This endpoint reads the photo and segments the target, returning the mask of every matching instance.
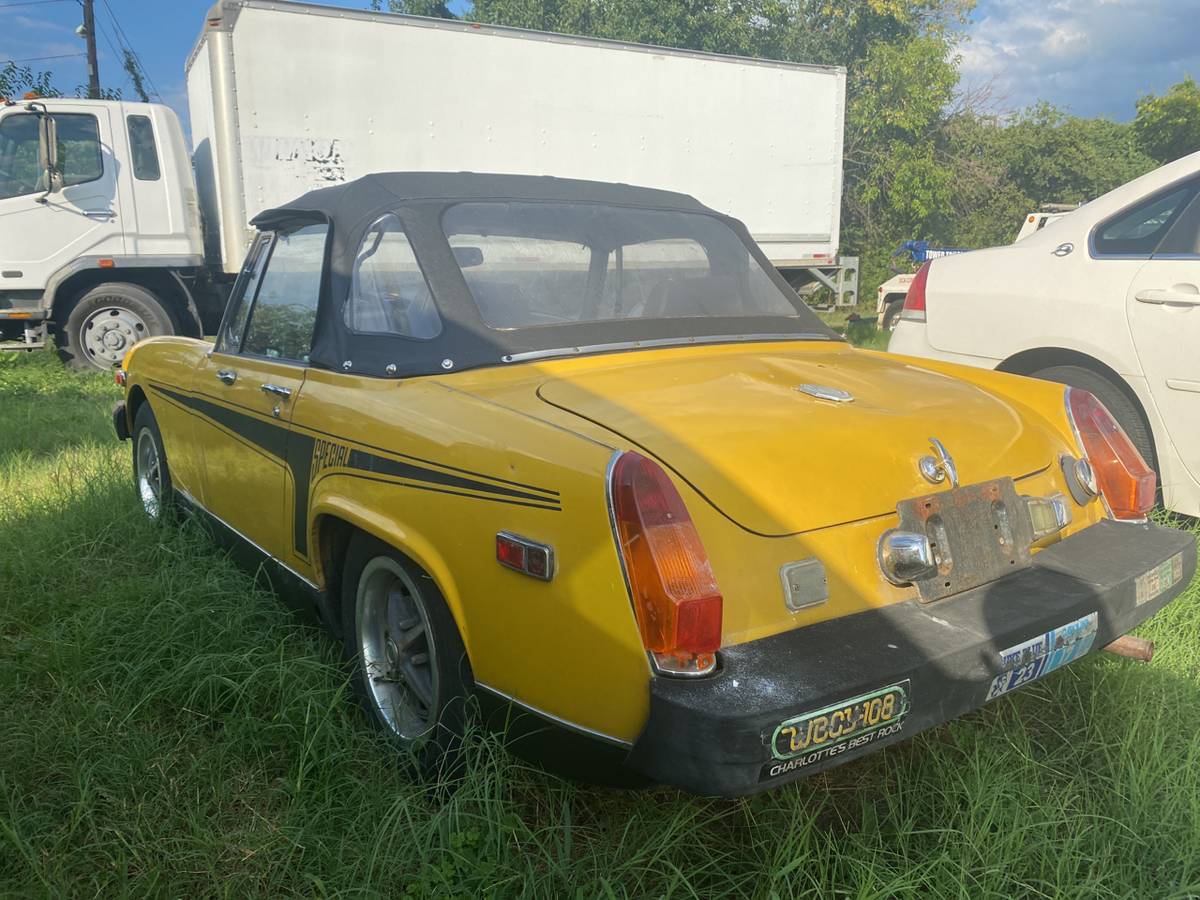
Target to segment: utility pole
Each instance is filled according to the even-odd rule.
[[[84,38],[86,42],[88,71],[88,98],[93,99],[100,99],[100,84],[98,70],[94,12],[94,0],[82,0]]]

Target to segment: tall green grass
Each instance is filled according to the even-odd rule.
[[[1200,895],[1200,597],[1196,586],[1141,631],[1160,646],[1151,666],[1095,654],[975,714],[829,773],[748,800],[702,801],[665,788],[625,793],[567,783],[512,758],[491,738],[479,739],[457,792],[416,784],[351,704],[336,647],[321,633],[299,623],[192,528],[155,528],[138,514],[129,484],[129,447],[113,439],[107,413],[118,395],[105,379],[68,375],[50,358],[0,358],[0,896],[116,895],[414,897],[892,897],[1184,897]]]

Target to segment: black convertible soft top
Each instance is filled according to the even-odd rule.
[[[733,230],[772,280],[791,297],[796,297],[740,223],[709,208],[687,194],[628,185],[540,176],[437,172],[375,173],[341,185],[311,191],[288,204],[258,213],[250,223],[262,231],[284,230],[316,222],[329,223],[330,234],[310,362],[315,366],[383,377],[400,377],[514,362],[556,352],[596,352],[625,346],[763,339],[840,339],[797,299],[795,316],[649,318],[577,323],[503,330],[491,328],[483,321],[442,227],[442,214],[457,203],[478,201],[590,204],[695,213],[719,219]],[[387,212],[401,219],[442,320],[441,334],[428,340],[352,331],[346,326],[343,308],[350,290],[356,257],[368,228]]]

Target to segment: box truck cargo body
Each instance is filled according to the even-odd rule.
[[[197,179],[211,250],[228,272],[237,269],[248,239],[247,219],[306,190],[380,171],[411,170],[468,171],[547,175],[630,183],[685,192],[744,221],[771,261],[782,269],[831,264],[838,250],[845,84],[845,69],[731,57],[459,22],[264,0],[226,0],[211,9],[205,29],[186,66]]]

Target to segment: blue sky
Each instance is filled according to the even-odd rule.
[[[1131,118],[1138,95],[1160,91],[1189,74],[1200,79],[1199,0],[980,0],[961,48],[964,87],[988,87],[993,103],[1001,110],[1020,108],[1043,98],[1080,115],[1105,115],[1121,121]],[[116,22],[141,58],[162,100],[186,113],[183,66],[212,0],[96,0],[102,82],[131,92],[115,49],[119,44]],[[81,54],[84,43],[73,33],[80,20],[79,0],[0,0],[0,60]],[[82,55],[30,62],[55,72],[57,82],[68,90],[87,81]],[[333,5],[364,9],[368,0],[325,0]]]

